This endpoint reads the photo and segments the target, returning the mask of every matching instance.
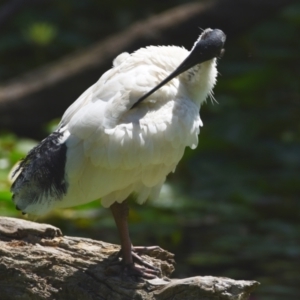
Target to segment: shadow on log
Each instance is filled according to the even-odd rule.
[[[168,279],[174,270],[173,254],[159,248],[150,252],[143,256],[147,262],[159,268],[161,272],[160,278],[148,280],[122,276],[114,273],[110,267],[111,263],[116,259],[120,246],[85,238],[63,236],[60,229],[47,224],[41,224],[20,219],[0,217],[0,298],[7,300],[27,300],[54,299],[58,300],[75,299],[83,300],[106,299],[122,300],[127,299],[186,300],[184,299],[243,300],[248,299],[249,295],[259,284],[258,282],[238,280],[208,276],[201,277],[199,276],[182,279]]]

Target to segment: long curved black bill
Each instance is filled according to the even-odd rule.
[[[212,59],[221,55],[226,38],[226,35],[221,30],[217,29],[206,29],[201,35],[198,40],[195,44],[187,58],[166,78],[160,83],[148,92],[138,99],[135,103],[131,108],[135,107],[146,98],[152,94],[164,85],[177,76],[191,68],[196,65]]]

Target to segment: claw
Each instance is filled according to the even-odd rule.
[[[140,277],[147,279],[153,279],[157,277],[158,274],[159,273],[154,270],[143,267],[132,263],[133,264],[125,265],[123,267],[123,271],[126,275]]]
[[[160,269],[152,265],[147,262],[140,256],[136,253],[143,253],[147,254],[149,251],[156,250],[157,246],[152,247],[133,247],[131,252],[133,261],[133,263],[127,264],[122,260],[119,260],[120,257],[122,257],[122,249],[117,253],[115,257],[115,261],[111,263],[108,269],[111,273],[116,274],[120,272],[120,267],[122,268],[121,272],[127,276],[131,276],[140,277],[147,279],[154,279],[160,275]],[[119,267],[115,266],[119,265]]]

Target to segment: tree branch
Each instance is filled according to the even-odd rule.
[[[88,300],[93,299],[142,299],[152,299],[161,300],[174,299],[237,300],[248,300],[249,294],[260,284],[254,281],[233,280],[228,278],[220,278],[208,276],[202,277],[198,276],[184,279],[172,279],[168,278],[174,270],[172,254],[160,248],[149,252],[143,257],[147,262],[156,266],[162,271],[159,279],[147,280],[123,277],[111,267],[112,260],[116,259],[116,255],[119,250],[119,246],[114,245],[103,242],[85,238],[63,236],[60,229],[47,224],[41,224],[19,219],[0,217],[0,281],[1,299],[28,299],[32,300],[51,299],[61,300],[70,299]]]

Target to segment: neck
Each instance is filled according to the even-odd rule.
[[[216,66],[216,58],[211,60],[197,65],[180,75],[180,79],[185,86],[189,94],[191,99],[200,106],[205,100],[212,89],[216,82],[217,73]]]

